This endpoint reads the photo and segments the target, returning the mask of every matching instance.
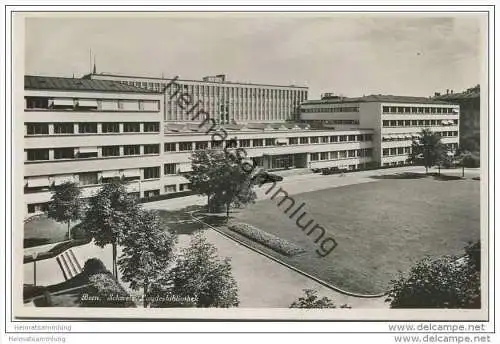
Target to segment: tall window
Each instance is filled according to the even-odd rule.
[[[124,123],[124,132],[140,132],[140,123]]]
[[[73,123],[57,123],[55,124],[54,125],[54,133],[57,134],[74,134],[74,127]]]
[[[99,184],[98,183],[98,177],[97,173],[81,173],[83,174],[79,174],[79,182],[80,186],[91,185]]]
[[[348,137],[348,141],[352,142],[355,141],[356,141],[356,135],[349,135]]]
[[[240,140],[240,147],[241,147],[245,148],[250,147],[250,140],[248,139],[244,139]]]
[[[320,153],[320,159],[323,160],[328,160],[329,156],[329,153],[327,152],[324,152]]]
[[[27,150],[27,160],[30,161],[36,161],[49,160],[49,150],[47,149],[31,149]]]
[[[254,147],[258,147],[263,146],[263,139],[254,139],[253,141],[253,145]]]
[[[144,179],[155,179],[160,178],[160,167],[151,167],[147,168],[144,168]]]
[[[180,143],[179,144],[179,151],[191,151],[193,147],[192,146],[192,142],[182,142]]]
[[[169,164],[164,164],[164,174],[167,175],[175,175],[177,172],[177,164],[173,163],[167,163]]]
[[[176,143],[165,143],[164,146],[164,151],[176,151]]]
[[[298,144],[298,138],[296,137],[292,137],[290,138],[289,139],[289,144],[291,145]]]
[[[195,150],[204,150],[208,149],[208,142],[196,142],[195,145]]]
[[[311,153],[310,158],[311,161],[315,161],[319,160],[319,154],[317,153]]]
[[[309,142],[309,138],[307,137],[301,137],[300,139],[300,143],[303,144],[308,144]]]
[[[312,144],[316,144],[319,143],[319,137],[312,137],[311,136],[310,141]]]
[[[79,123],[79,133],[97,133],[97,123]]]
[[[119,123],[109,122],[106,122],[102,123],[102,133],[119,133]]]
[[[329,142],[329,138],[328,136],[325,136],[321,137],[321,142],[323,143],[327,143]]]
[[[140,153],[140,146],[138,145],[125,145],[124,148],[124,155],[139,155]]]
[[[144,154],[159,154],[159,145],[157,144],[152,144],[148,145],[144,145]]]
[[[74,158],[74,148],[56,148],[58,149],[54,149],[54,159],[70,159]]]
[[[47,135],[49,132],[47,123],[28,123],[27,126],[27,134],[30,135]]]
[[[337,136],[330,136],[330,142],[333,143],[334,143],[339,141],[339,137]]]
[[[116,156],[120,156],[120,147],[118,146],[103,146],[102,149],[102,156],[105,157]]]
[[[265,145],[267,146],[271,146],[275,145],[275,139],[273,138],[269,138],[265,139]]]
[[[145,122],[144,125],[144,132],[159,132],[159,123],[157,122]]]
[[[49,98],[47,97],[26,97],[26,107],[29,109],[48,109],[49,107]]]

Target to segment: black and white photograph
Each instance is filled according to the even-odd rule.
[[[272,320],[458,320],[481,321],[489,320],[489,205],[488,56],[488,13],[445,12],[254,12],[250,11],[108,12],[14,12],[12,85],[12,233],[14,316],[37,320],[51,315],[59,319],[116,318]]]

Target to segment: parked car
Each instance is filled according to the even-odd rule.
[[[328,168],[323,168],[322,171],[322,175],[338,174],[347,172],[347,169],[340,169],[337,167],[330,167]]]
[[[263,171],[262,171],[260,172],[259,172],[255,181],[258,184],[263,184],[273,182],[278,182],[283,180],[283,177],[278,175]]]

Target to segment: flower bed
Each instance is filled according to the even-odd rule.
[[[304,250],[298,246],[285,240],[273,235],[266,232],[256,227],[243,223],[231,223],[227,225],[228,229],[239,234],[257,242],[277,252],[287,256],[293,256],[298,254],[304,252]]]

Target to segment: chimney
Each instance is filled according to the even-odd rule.
[[[449,93],[449,89],[447,89],[446,92],[447,96]]]
[[[434,96],[435,94],[435,97],[438,97],[442,94],[438,92],[435,92]]]
[[[450,90],[450,92],[452,95],[454,91],[452,90]]]

